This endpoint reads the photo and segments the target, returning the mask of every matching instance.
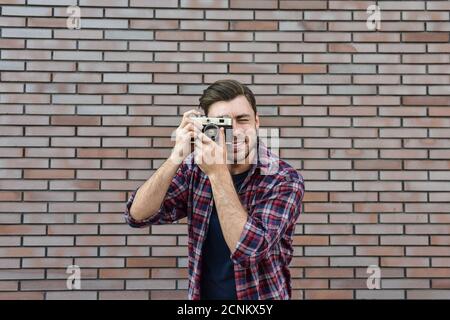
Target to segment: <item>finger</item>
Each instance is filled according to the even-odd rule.
[[[222,148],[223,158],[224,163],[226,163],[227,159],[227,146],[225,140],[226,140],[225,135],[225,129],[223,128],[221,128],[220,139],[220,143]]]
[[[191,124],[200,130],[202,130],[203,126],[199,120],[195,118],[187,118],[183,119],[180,125],[181,128],[185,128],[187,125]]]
[[[194,125],[190,123],[188,123],[183,127],[181,128],[181,132],[182,134],[186,134],[191,131],[194,131]]]
[[[190,118],[184,118],[184,116],[181,122],[179,127],[182,128],[186,127],[190,122],[191,124],[191,122]]]
[[[197,154],[198,155],[194,155],[194,162],[197,164],[202,164],[202,160],[201,156]]]
[[[187,119],[185,120],[180,124],[180,128],[188,130],[194,130],[195,127],[199,127],[191,120],[193,119]]]
[[[201,146],[206,147],[204,146],[210,145],[208,144],[214,141],[212,140],[202,132],[200,131],[195,131],[195,139],[197,143]]]
[[[194,131],[189,131],[189,133],[188,131],[186,135],[192,142],[192,138],[196,139],[195,138],[196,134]]]
[[[214,141],[207,136],[202,132],[199,132],[198,137],[202,142],[206,144],[213,143]]]
[[[183,118],[190,118],[194,116],[198,116],[201,115],[201,111],[197,109],[192,109],[188,111],[183,114]]]
[[[195,141],[197,140],[196,133],[195,131],[185,131],[180,133],[180,139],[187,142],[188,141],[191,146],[195,146]]]
[[[201,114],[201,111],[198,109],[191,109],[183,113],[183,116],[187,116],[191,114]]]
[[[189,125],[190,131],[194,131],[194,132],[198,133],[202,131],[202,126],[199,127],[199,126],[193,123],[192,123]]]
[[[203,128],[202,122],[197,118],[193,117],[195,118],[190,118],[193,124],[200,130],[204,129]]]
[[[203,147],[203,143],[198,139],[195,139],[194,142],[194,144],[197,149],[198,150],[200,151]]]
[[[189,119],[193,119],[191,118],[197,116],[201,115],[201,112],[197,109],[193,109],[186,111],[183,115],[182,120],[180,124],[180,127],[184,127],[189,121]]]
[[[185,128],[189,131],[195,131],[195,126],[191,121],[190,124],[189,122]]]
[[[201,159],[203,157],[203,153],[202,151],[204,147],[202,143],[202,142],[197,139],[194,142],[194,155],[197,159]],[[196,161],[197,163],[200,161]]]

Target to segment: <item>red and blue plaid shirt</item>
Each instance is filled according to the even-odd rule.
[[[248,217],[239,241],[231,257],[233,262],[237,295],[238,299],[291,299],[290,273],[288,266],[293,256],[292,238],[297,220],[302,210],[302,201],[304,193],[304,178],[294,169],[271,152],[261,141],[258,145],[258,162],[254,164],[237,193],[243,206],[247,209]],[[188,299],[200,300],[200,287],[202,247],[206,237],[209,219],[213,206],[213,196],[211,184],[208,178],[193,161],[192,153],[183,162],[178,169],[172,181],[165,198],[157,214],[146,220],[136,221],[129,213],[135,195],[134,191],[127,203],[125,215],[127,223],[133,227],[142,227],[147,225],[171,223],[186,217],[188,222],[189,282]]]

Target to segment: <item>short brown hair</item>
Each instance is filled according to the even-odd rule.
[[[206,116],[208,114],[209,108],[213,103],[221,101],[230,101],[237,97],[241,95],[245,96],[247,100],[250,104],[256,116],[257,113],[255,97],[252,91],[246,86],[235,80],[228,79],[226,80],[219,80],[210,85],[208,88],[203,91],[203,95],[199,99],[200,103],[200,107],[204,110]]]

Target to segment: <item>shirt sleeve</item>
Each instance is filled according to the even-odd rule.
[[[304,193],[304,185],[302,181],[286,181],[277,185],[257,201],[251,212],[249,212],[244,229],[234,251],[231,256],[233,262],[240,265],[245,268],[258,263],[262,260],[268,258],[270,253],[274,246],[279,245],[280,239],[285,233],[289,227],[295,224],[301,211],[301,206]]]
[[[125,214],[125,220],[131,227],[138,228],[153,224],[162,224],[171,223],[181,219],[187,216],[187,205],[189,193],[189,183],[191,171],[186,161],[181,164],[173,178],[167,192],[164,200],[158,212],[152,217],[142,220],[137,220],[132,217],[130,213],[130,209],[133,203],[137,190],[132,193],[126,204]]]

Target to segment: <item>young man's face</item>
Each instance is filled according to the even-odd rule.
[[[228,160],[238,164],[246,162],[251,150],[255,149],[257,138],[257,130],[259,127],[259,117],[254,112],[250,104],[247,100],[245,96],[241,95],[229,101],[220,101],[213,104],[209,107],[208,117],[228,117],[232,118],[233,130],[233,144],[227,147]]]

